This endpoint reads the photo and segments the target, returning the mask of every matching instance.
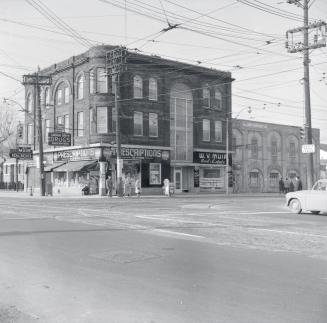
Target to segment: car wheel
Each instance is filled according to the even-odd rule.
[[[301,208],[301,204],[299,200],[297,199],[292,199],[289,204],[289,207],[292,213],[296,213],[297,214],[301,213],[302,209]]]
[[[313,214],[318,215],[320,212],[321,211],[309,211]]]

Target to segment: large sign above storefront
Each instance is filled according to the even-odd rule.
[[[169,151],[157,149],[139,148],[125,147],[121,147],[121,158],[124,159],[130,159],[159,160],[168,160],[170,159],[170,155]],[[103,154],[108,159],[117,157],[117,148],[113,147],[109,147],[111,148],[104,148]]]
[[[71,144],[71,135],[70,133],[60,132],[49,132],[48,135],[48,145],[63,146],[70,146]]]
[[[224,153],[207,152],[203,152],[195,151],[197,152],[193,152],[193,162],[196,163],[202,164],[221,165],[226,165],[226,154]]]
[[[87,160],[94,159],[96,158],[95,153],[95,149],[93,148],[87,148],[83,149],[69,150],[58,151],[54,152],[54,160],[56,161],[60,161],[65,160],[63,161],[70,160]]]

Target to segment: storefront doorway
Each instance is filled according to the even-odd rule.
[[[180,169],[175,169],[174,176],[175,188],[175,192],[177,193],[181,193],[183,189],[182,184],[182,170]]]

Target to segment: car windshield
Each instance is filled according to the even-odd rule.
[[[325,182],[318,182],[313,186],[313,190],[320,191],[326,191],[326,189],[327,183]]]

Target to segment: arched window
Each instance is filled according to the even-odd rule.
[[[133,81],[133,97],[138,99],[139,98],[143,98],[143,82],[142,78],[138,75],[135,75]]]
[[[149,81],[149,100],[157,101],[158,100],[157,85],[157,80],[154,78],[150,78]]]
[[[32,95],[30,92],[27,97],[27,112],[30,112],[28,113],[32,112],[32,102],[33,104],[32,99]]]
[[[46,87],[44,91],[44,95],[45,105],[46,107],[49,106],[50,102],[50,88],[48,87]]]
[[[77,99],[83,99],[84,97],[84,77],[85,76],[81,75],[77,78]]]
[[[253,159],[257,159],[258,157],[258,139],[256,138],[252,138],[251,143],[251,156]]]
[[[276,162],[278,158],[278,146],[276,138],[273,137],[271,140],[271,158],[273,162]]]

